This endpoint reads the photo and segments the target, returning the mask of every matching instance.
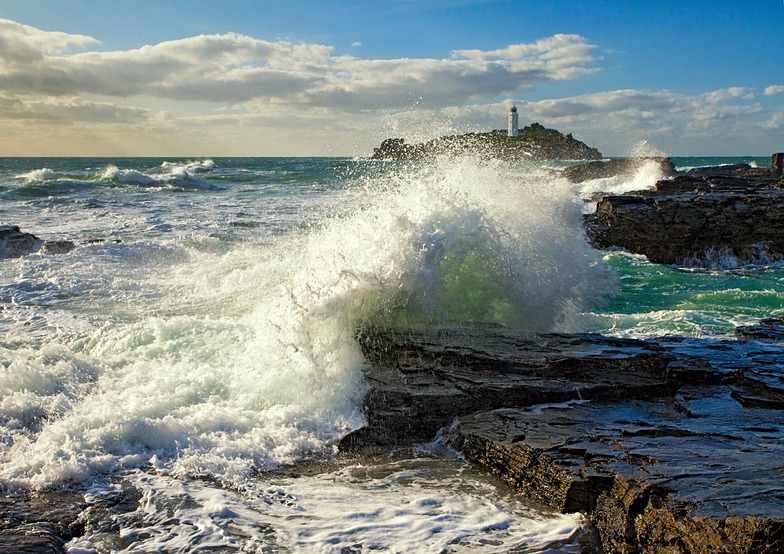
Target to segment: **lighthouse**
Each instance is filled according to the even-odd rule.
[[[509,113],[508,118],[508,137],[518,137],[518,115],[516,106],[512,106]]]

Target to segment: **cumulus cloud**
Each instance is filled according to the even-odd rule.
[[[732,87],[691,95],[669,91],[625,89],[600,92],[570,97],[532,101],[518,100],[514,102],[520,114],[521,124],[535,121],[561,130],[573,132],[576,138],[590,142],[595,138],[602,142],[596,144],[607,155],[626,155],[629,145],[636,140],[653,140],[684,152],[697,148],[713,148],[720,137],[734,136],[732,145],[750,149],[754,146],[738,146],[741,140],[746,140],[748,144],[770,142],[764,135],[766,130],[780,128],[781,117],[756,101],[760,93],[755,89]],[[494,120],[500,128],[505,122],[498,116],[508,111],[512,101],[449,107],[448,114],[452,119],[476,130],[487,129],[487,121]]]
[[[43,31],[36,28],[5,19],[0,19],[0,65],[18,65],[39,63],[47,56],[65,53],[72,46],[81,46],[100,43],[96,39],[82,35]]]
[[[220,145],[224,154],[256,155],[260,137],[269,136],[263,153],[303,153],[303,136],[291,129],[312,128],[331,134],[329,142],[352,141],[366,148],[389,136],[402,136],[414,142],[445,134],[503,128],[514,97],[523,122],[537,121],[570,133],[583,140],[597,137],[605,154],[622,154],[634,138],[664,141],[685,152],[690,144],[707,144],[732,134],[732,147],[780,142],[783,115],[768,97],[784,94],[784,85],[770,85],[763,89],[728,87],[696,94],[627,88],[560,98],[530,100],[538,84],[564,82],[597,71],[598,47],[580,35],[558,34],[529,43],[513,44],[491,50],[457,49],[440,58],[367,59],[354,55],[338,55],[330,45],[270,41],[234,33],[194,36],[126,50],[103,51],[95,37],[45,31],[0,18],[0,124],[6,121],[5,130],[25,128],[15,139],[6,133],[6,144],[16,144],[27,136],[30,122],[63,124],[77,121],[122,124],[125,134],[137,132],[139,144],[147,144],[151,136],[186,144],[197,138],[207,145]],[[101,126],[108,137],[121,127]],[[313,138],[312,148],[323,148],[324,139]],[[155,149],[142,151],[146,156],[159,153]],[[289,132],[293,135],[288,144],[283,137]]]
[[[457,50],[447,59],[399,59],[377,60],[334,55],[331,47],[318,44],[294,44],[283,41],[268,41],[238,34],[204,35],[166,42],[123,51],[68,53],[67,48],[72,45],[88,45],[98,42],[90,37],[47,32],[3,20],[0,29],[0,90],[7,94],[56,96],[95,95],[122,97],[142,96],[182,101],[200,101],[221,104],[235,104],[249,101],[300,104],[349,112],[366,109],[383,109],[410,105],[412,98],[424,97],[433,105],[459,103],[473,99],[520,92],[540,82],[570,79],[592,71],[594,46],[578,35],[557,35],[529,44],[517,44],[493,51]]]
[[[691,122],[709,119],[723,119],[757,113],[762,110],[760,105],[750,101],[756,98],[756,90],[737,87],[712,91],[694,96],[666,91],[635,90],[631,89],[601,92],[568,98],[543,100],[535,102],[524,102],[520,104],[521,111],[529,113],[532,117],[560,121],[574,121],[582,119],[596,120],[597,116],[617,116],[637,124],[648,119],[657,125],[664,121],[675,120]],[[743,102],[735,103],[738,99]]]
[[[557,34],[551,37],[539,40],[531,44],[514,44],[501,49],[488,51],[474,50],[458,50],[452,53],[456,57],[471,60],[478,60],[490,63],[500,63],[514,71],[529,72],[533,71],[546,76],[548,80],[570,79],[582,74],[596,71],[588,65],[595,60],[592,52],[597,48],[581,36],[572,34]]]
[[[19,120],[57,122],[124,123],[136,123],[150,119],[150,111],[141,108],[128,107],[110,103],[85,101],[77,98],[57,99],[49,99],[42,101],[30,101],[0,96],[0,118],[8,120]]]
[[[718,103],[733,99],[749,100],[755,98],[757,94],[756,90],[744,87],[730,87],[706,93],[702,95],[706,102],[713,103]]]
[[[767,96],[771,96],[779,94],[784,94],[784,85],[772,85],[765,88],[764,93]]]

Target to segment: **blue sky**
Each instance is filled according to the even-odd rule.
[[[538,121],[598,147],[606,155],[628,155],[642,140],[660,153],[675,155],[767,154],[784,149],[784,2],[780,0],[727,1],[491,0],[376,1],[244,0],[204,1],[0,0],[0,155],[148,155],[177,156],[264,155],[367,155],[384,137],[401,136],[412,142],[446,134],[503,128],[510,105],[518,105],[522,123]]]

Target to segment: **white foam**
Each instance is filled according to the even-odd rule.
[[[587,199],[596,193],[621,194],[633,191],[653,190],[657,182],[665,178],[660,163],[654,160],[643,160],[632,175],[621,175],[605,178],[594,179],[583,182],[576,187],[583,198]],[[591,205],[588,211],[593,212],[595,206]]]
[[[164,187],[168,188],[177,187],[192,189],[211,189],[216,187],[207,181],[193,177],[192,173],[205,173],[211,171],[214,167],[214,162],[196,162],[185,165],[164,162],[159,171],[150,174],[134,169],[121,169],[113,165],[108,166],[99,176],[100,180],[116,182],[115,183],[137,185],[147,187]]]
[[[29,355],[30,381],[43,384],[22,401],[42,424],[28,428],[0,453],[0,477],[7,485],[43,487],[67,480],[88,480],[97,473],[142,466],[154,455],[174,476],[208,476],[222,483],[240,483],[255,471],[313,455],[330,455],[339,437],[362,424],[361,405],[366,386],[362,374],[364,362],[354,336],[361,325],[452,324],[458,322],[496,323],[528,330],[579,330],[586,306],[605,290],[606,276],[581,230],[580,204],[565,182],[500,164],[464,159],[373,175],[344,194],[336,218],[324,218],[314,227],[224,251],[206,250],[194,242],[137,251],[125,248],[122,262],[109,256],[97,270],[85,252],[58,270],[56,261],[45,261],[57,275],[48,278],[84,296],[78,272],[97,287],[101,311],[79,306],[91,323],[85,329],[60,318],[50,344],[61,343],[52,354]],[[93,368],[89,390],[65,379],[62,391],[46,385],[80,359]],[[109,167],[109,175],[133,175]],[[8,394],[23,393],[21,384]]]
[[[540,512],[499,491],[496,485],[460,462],[419,459],[370,465],[353,465],[317,475],[292,478],[273,477],[250,483],[240,492],[217,489],[199,481],[183,482],[166,476],[136,472],[127,476],[127,480],[143,493],[137,510],[116,517],[122,539],[137,551],[188,551],[213,548],[242,551],[341,552],[345,550],[407,552],[421,551],[484,552],[506,552],[519,547],[531,552],[555,546],[565,547],[565,551],[580,551],[575,539],[584,523],[580,514],[560,515]],[[101,535],[88,534],[68,544],[68,552],[94,552]],[[117,494],[114,490],[97,490],[95,498]]]
[[[213,170],[217,167],[214,161],[210,159],[195,161],[191,161],[184,164],[173,162],[163,162],[160,169],[164,172],[175,172],[181,170],[185,170],[188,174],[207,173]]]
[[[113,181],[125,184],[136,184],[144,186],[148,186],[154,184],[155,180],[151,177],[139,171],[131,169],[120,169],[113,165],[109,165],[103,172],[100,177],[102,180]]]
[[[16,176],[19,178],[23,178],[28,182],[53,180],[57,178],[57,174],[52,170],[48,168],[41,168]]]

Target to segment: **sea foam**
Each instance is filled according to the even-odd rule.
[[[332,455],[338,438],[363,424],[362,400],[367,388],[362,371],[365,363],[355,337],[364,326],[493,324],[533,331],[578,331],[586,308],[613,285],[581,231],[581,205],[565,181],[519,167],[468,158],[394,168],[382,167],[347,184],[339,204],[309,227],[280,235],[273,241],[240,244],[226,252],[185,248],[188,255],[158,263],[158,254],[103,264],[104,279],[127,287],[111,312],[84,334],[77,330],[52,337],[52,355],[28,355],[4,368],[42,386],[35,388],[12,378],[5,398],[16,398],[15,426],[14,440],[3,448],[0,476],[6,485],[43,487],[68,480],[85,481],[98,474],[147,465],[154,457],[164,472],[174,476],[204,476],[236,487],[256,472],[305,457]],[[96,271],[86,251],[71,259],[70,272],[82,267],[87,277]],[[59,378],[70,367],[87,367],[85,386],[78,378]],[[140,179],[127,170],[118,175]]]
[[[48,168],[41,168],[16,176],[19,178],[25,179],[28,182],[41,181],[45,181],[52,180],[57,178],[57,174],[52,170]]]

